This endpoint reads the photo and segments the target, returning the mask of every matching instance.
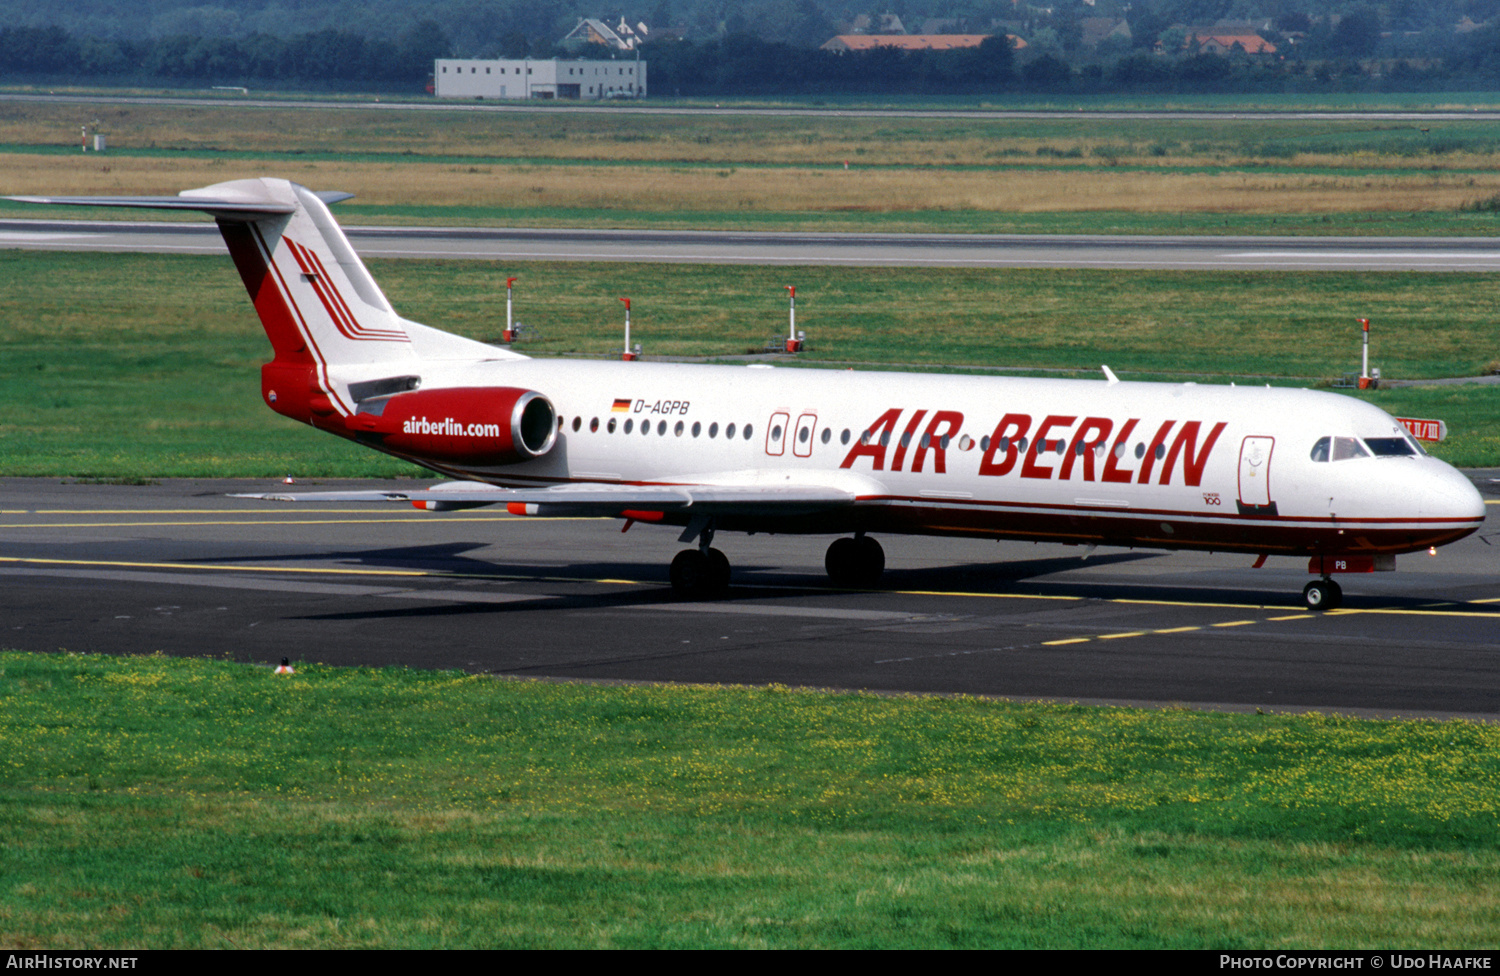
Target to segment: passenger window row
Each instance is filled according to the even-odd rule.
[[[620,433],[626,435],[638,432],[648,436],[655,432],[657,436],[666,436],[669,431],[675,436],[681,437],[687,434],[695,438],[705,435],[705,430],[702,422],[694,421],[689,428],[686,421],[680,420],[670,423],[666,420],[660,420],[653,424],[648,418],[637,423],[636,418],[625,418],[622,423],[618,418],[610,417],[602,424],[597,416],[588,421],[587,428],[590,433],[598,433],[602,427],[607,434]],[[740,427],[733,422],[724,427],[722,432],[726,441],[738,437],[748,441],[753,437],[754,429],[753,424],[746,424]],[[570,425],[559,415],[559,431],[571,426],[572,432],[580,432],[584,426],[584,419],[580,416],[573,417]],[[710,439],[717,439],[720,434],[720,426],[716,421],[708,425],[706,433]]]
[[[705,435],[710,439],[717,439],[721,432],[720,423],[712,422],[705,428],[701,421],[694,421],[689,428],[686,421],[659,420],[654,423],[648,419],[638,422],[633,418],[625,418],[623,422],[612,416],[602,423],[599,417],[593,417],[586,422],[589,433],[597,433],[602,429],[608,434],[620,433],[626,435],[638,432],[643,435],[667,436],[669,430],[675,436],[689,435],[695,439]],[[754,425],[730,423],[721,428],[725,440],[743,439],[748,441],[754,437]],[[581,432],[586,425],[583,416],[574,416],[570,424],[561,414],[558,419],[559,432],[570,428],[574,432]],[[832,429],[824,427],[819,438],[824,445],[830,444],[833,438]],[[774,443],[782,438],[782,426],[776,423],[771,430],[771,438]],[[811,437],[811,429],[805,427],[799,432],[798,441],[806,444]],[[847,445],[853,436],[848,428],[840,434],[840,444]]]

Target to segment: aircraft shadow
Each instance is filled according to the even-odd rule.
[[[1020,560],[1002,560],[915,569],[892,569],[883,574],[881,588],[933,588],[943,585],[975,586],[1002,582],[1011,583],[1047,575],[1092,567],[1120,565],[1162,557],[1162,553],[1129,551],[1116,553],[1094,554],[1088,557],[1070,556]]]
[[[585,578],[666,577],[666,561],[647,557],[641,563],[596,562],[541,567],[533,563],[517,564],[467,557],[466,553],[491,547],[486,542],[455,542],[420,546],[278,554],[271,558],[264,554],[213,555],[187,561],[216,564],[260,564],[273,557],[278,562],[334,563],[388,570],[410,570],[503,578],[563,576]],[[1010,560],[886,571],[881,586],[888,589],[899,579],[901,588],[937,584],[1010,582],[1083,568],[1115,565],[1161,557],[1160,553],[1131,551],[1115,553],[1023,560]],[[779,572],[774,568],[736,563],[735,576],[753,575],[756,582],[778,580],[795,587],[806,587],[811,578],[827,585],[820,572],[817,576]]]
[[[481,576],[519,575],[529,572],[539,576],[545,574],[534,565],[517,568],[508,568],[489,560],[466,557],[464,553],[489,547],[487,542],[454,542],[439,544],[381,549],[368,549],[266,554],[214,555],[188,561],[210,564],[233,564],[257,565],[273,560],[279,563],[338,563],[342,569],[352,566],[388,570],[406,570]]]
[[[605,592],[539,594],[502,603],[468,602],[457,596],[450,604],[438,601],[426,606],[343,611],[304,617],[309,620],[359,620],[397,618],[436,618],[483,614],[511,614],[524,612],[676,605],[684,601],[670,590],[664,577],[660,587],[615,589]],[[1001,586],[1014,592],[1019,581],[1092,565],[1121,564],[1154,557],[1149,553],[1119,553],[1093,557],[1086,562],[1080,556],[890,571],[877,589],[984,593]],[[574,580],[583,584],[593,580],[641,577],[639,564],[579,563],[542,569],[535,566],[461,560],[442,563],[431,550],[457,550],[452,545],[419,549],[427,568],[450,572],[464,571],[465,577],[490,576],[508,581],[529,577]],[[709,602],[726,603],[801,598],[818,594],[857,594],[863,591],[840,589],[820,575],[792,574],[773,566],[738,566],[729,591]],[[383,568],[415,568],[412,550],[390,550],[380,562]],[[1053,593],[1068,589],[1065,583],[1024,587],[1022,592]],[[355,554],[367,563],[376,563],[377,552],[366,551]],[[654,574],[665,576],[664,567],[654,567]]]
[[[454,542],[433,545],[279,555],[277,561],[334,563],[380,570],[409,570],[451,576],[470,582],[487,578],[524,585],[530,580],[586,585],[596,580],[632,579],[648,585],[604,591],[540,593],[505,602],[434,601],[425,606],[373,608],[305,616],[307,620],[356,620],[447,617],[673,605],[683,602],[668,587],[665,564],[653,559],[637,562],[599,561],[547,566],[472,558],[467,553],[490,547],[484,542]],[[1289,584],[1280,576],[1228,587],[1179,579],[1170,582],[1118,581],[1053,576],[1083,569],[1122,566],[1163,556],[1148,550],[1081,555],[887,570],[876,590],[981,595],[1002,590],[1014,595],[1067,596],[1098,600],[1141,599],[1180,603],[1300,606],[1300,583]],[[710,602],[728,603],[858,592],[835,587],[820,573],[792,573],[774,565],[736,564],[730,591]],[[1352,586],[1345,596],[1344,606],[1416,607],[1430,605],[1431,596],[1362,595]],[[264,563],[266,555],[205,557],[202,562]]]

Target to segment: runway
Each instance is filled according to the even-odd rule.
[[[829,266],[1014,268],[1019,267],[1273,271],[1277,270],[1500,271],[1500,238],[1353,238],[1037,235],[978,235],[611,230],[484,228],[353,227],[344,228],[359,254],[367,258],[471,259],[512,262],[537,260]],[[145,253],[227,254],[213,222],[159,222],[23,220],[0,220],[0,248]]]
[[[33,651],[207,655],[251,662],[296,661],[443,668],[534,678],[766,684],[1277,711],[1314,710],[1352,714],[1500,717],[1500,592],[1491,527],[1435,555],[1401,556],[1398,572],[1344,577],[1345,609],[1309,614],[1299,602],[1305,564],[1286,558],[1254,571],[1245,557],[1100,549],[1089,558],[1067,546],[883,537],[890,567],[879,591],[841,591],[830,586],[821,568],[827,537],[720,536],[736,570],[725,600],[697,603],[674,600],[665,580],[676,532],[609,521],[514,518],[488,509],[435,515],[397,506],[291,506],[226,497],[229,492],[272,487],[242,482],[171,481],[149,486],[66,484],[44,479],[0,479],[0,646]],[[1500,500],[1500,470],[1469,472],[1493,505]]]
[[[404,96],[356,101],[284,98],[252,96],[247,89],[240,95],[193,96],[103,95],[88,93],[0,93],[0,102],[32,102],[92,105],[144,105],[200,108],[305,109],[349,111],[575,115],[604,114],[693,117],[706,116],[908,119],[1041,120],[1086,122],[1098,120],[1215,121],[1254,123],[1286,120],[1390,122],[1495,121],[1500,113],[1492,109],[1313,110],[1305,111],[1263,110],[1116,110],[1056,109],[796,107],[788,104],[762,108],[738,104],[661,105],[650,101],[601,103],[515,100],[508,102],[428,98],[416,101]]]

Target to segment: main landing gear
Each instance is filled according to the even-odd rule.
[[[723,595],[728,589],[731,572],[730,564],[724,553],[712,547],[713,529],[705,528],[698,534],[699,548],[681,550],[672,561],[669,573],[672,588],[677,595],[689,599],[712,599]],[[836,539],[828,548],[825,558],[825,567],[831,581],[838,586],[863,588],[875,585],[884,571],[885,554],[878,542],[860,533],[855,536]]]
[[[709,547],[706,542],[698,549],[687,549],[678,553],[671,563],[669,574],[673,590],[680,596],[695,599],[708,599],[722,595],[728,588],[731,572],[730,562],[722,551]]]
[[[883,549],[876,540],[859,533],[854,538],[838,538],[829,546],[825,558],[825,567],[830,580],[837,585],[860,588],[872,586],[878,581],[884,570],[885,560]]]
[[[670,565],[669,576],[673,590],[680,597],[691,599],[710,599],[722,596],[729,586],[731,571],[730,563],[724,553],[712,547],[715,531],[712,518],[699,516],[690,523],[679,538],[679,542],[690,543],[696,540],[699,548],[680,551]]]
[[[1306,606],[1311,610],[1322,611],[1336,609],[1342,602],[1342,590],[1340,585],[1330,578],[1326,576],[1319,580],[1308,583],[1304,588],[1303,595]]]

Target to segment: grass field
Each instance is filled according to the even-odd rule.
[[[1500,729],[1471,723],[1215,714],[735,688],[606,687],[507,681],[454,673],[300,667],[293,678],[225,661],[0,653],[0,942],[10,947],[846,947],[1491,948],[1500,934],[1494,876],[1499,867]]]
[[[533,263],[509,270],[486,262],[385,261],[371,267],[403,315],[476,338],[493,340],[503,327],[503,278],[517,271],[517,317],[539,329],[540,339],[521,348],[537,355],[606,354],[617,345],[620,328],[617,295],[633,297],[633,335],[651,356],[727,357],[755,350],[785,326],[784,283],[798,286],[799,320],[813,347],[801,363],[1061,369],[1096,378],[1103,363],[1125,377],[1320,385],[1358,367],[1358,316],[1374,320],[1373,361],[1390,378],[1478,375],[1497,358],[1492,310],[1500,305],[1500,281],[1484,275],[1336,273],[1278,274],[1037,270],[909,270]],[[259,404],[259,365],[270,351],[236,275],[222,258],[0,251],[0,376],[8,401],[27,405],[0,418],[0,474],[107,477],[330,475],[355,477],[415,474],[415,469],[278,417]],[[1500,464],[1500,390],[1470,386],[1380,391],[1370,396],[1388,410],[1447,419],[1452,435],[1437,452],[1465,466]]]
[[[622,113],[397,111],[356,108],[135,106],[0,102],[0,189],[7,193],[170,193],[239,176],[277,174],[319,188],[340,188],[359,194],[346,213],[357,220],[545,225],[861,229],[1008,232],[1386,234],[1493,234],[1500,188],[1500,139],[1488,123],[1321,120],[959,119],[774,116],[654,116]],[[103,157],[77,151],[79,124],[96,120],[113,147]],[[0,213],[31,213],[17,205],[0,203]]]

